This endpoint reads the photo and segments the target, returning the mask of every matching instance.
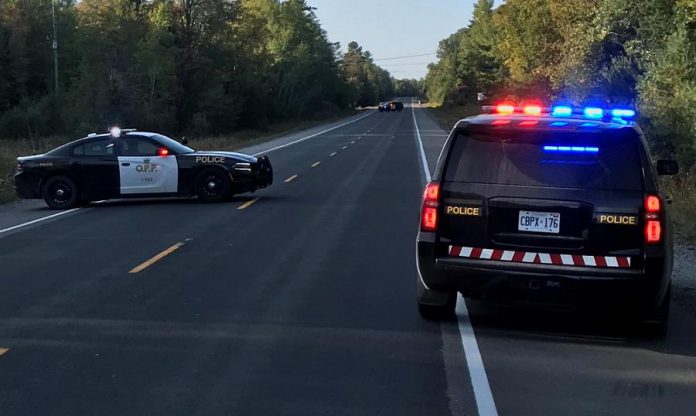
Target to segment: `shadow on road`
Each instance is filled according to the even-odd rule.
[[[467,301],[472,321],[477,334],[483,334],[487,337],[516,338],[527,341],[532,341],[597,345],[613,345],[634,348],[646,349],[661,353],[688,356],[696,356],[696,333],[692,330],[696,322],[696,318],[672,300],[672,310],[667,335],[662,338],[646,335],[642,328],[629,318],[609,311],[566,311],[535,309],[511,306],[501,306],[483,301]]]

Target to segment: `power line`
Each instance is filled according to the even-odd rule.
[[[436,55],[438,54],[434,52],[432,53],[418,54],[414,55],[404,56],[385,58],[378,59],[374,59],[372,60],[376,61],[395,60],[412,58],[416,57],[420,57]]]

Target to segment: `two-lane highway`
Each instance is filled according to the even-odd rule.
[[[475,333],[463,314],[457,322],[435,323],[423,321],[417,313],[414,245],[425,173],[435,162],[447,134],[421,109],[406,108],[402,113],[369,113],[293,138],[245,150],[255,154],[269,150],[275,171],[274,186],[223,204],[203,204],[189,200],[107,202],[0,234],[0,415],[300,415],[687,414],[696,407],[696,367],[693,317],[677,307],[669,338],[663,343],[630,340],[615,330],[546,314],[511,312],[472,302],[468,309]],[[16,213],[17,225],[36,218],[6,210],[2,229],[14,226],[9,218]]]

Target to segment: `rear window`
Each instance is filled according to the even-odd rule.
[[[491,184],[612,190],[642,190],[642,172],[639,151],[640,142],[638,134],[633,130],[626,129],[600,132],[566,132],[528,131],[479,129],[460,133],[455,137],[444,177],[446,181]]]

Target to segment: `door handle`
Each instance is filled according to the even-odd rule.
[[[127,167],[131,165],[130,163],[121,163],[121,166]]]

